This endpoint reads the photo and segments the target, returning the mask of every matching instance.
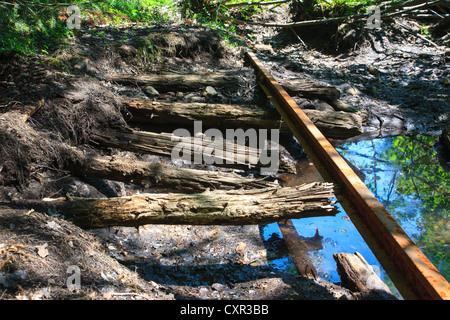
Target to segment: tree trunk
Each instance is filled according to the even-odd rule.
[[[134,98],[136,99],[127,99],[122,102],[130,114],[130,122],[156,125],[163,123],[168,125],[191,126],[194,121],[202,121],[202,125],[207,128],[215,128],[228,129],[241,128],[246,129],[250,128],[259,129],[280,129],[281,122],[281,117],[275,109],[265,108],[254,105],[233,105],[210,103],[191,103],[177,102],[155,101]],[[281,128],[284,133],[289,132],[288,126],[282,124]]]
[[[137,226],[149,224],[169,224],[208,225],[238,225],[271,223],[284,219],[335,215],[336,209],[330,200],[333,195],[333,188],[331,183],[313,183],[294,187],[279,187],[259,189],[226,191],[220,190],[208,191],[198,194],[154,194],[150,193],[131,196],[105,199],[87,199],[83,198],[67,199],[44,199],[44,205],[52,206],[68,219],[82,228],[101,228],[115,226]]]
[[[118,75],[107,77],[106,80],[116,82],[121,84],[145,86],[151,86],[160,92],[195,91],[210,86],[217,88],[226,87],[231,87],[235,86],[241,82],[240,78],[236,73],[214,72],[203,73],[199,72],[194,74],[165,74],[159,75],[155,74],[143,75]]]
[[[77,174],[135,184],[144,188],[159,187],[171,190],[176,190],[188,192],[204,191],[209,188],[226,190],[274,187],[277,183],[249,177],[244,177],[232,172],[220,172],[205,170],[200,170],[185,168],[179,168],[167,165],[161,162],[127,161],[116,159],[112,157],[94,157],[87,159],[84,167],[75,169]]]
[[[360,299],[387,299],[392,300],[396,299],[388,287],[376,274],[371,266],[367,262],[362,255],[355,251],[355,254],[345,253],[335,253],[333,256],[337,264],[337,270],[341,278],[342,285],[353,291],[359,293]]]
[[[194,138],[190,137],[186,138],[178,137],[170,133],[158,133],[128,130],[129,131],[122,130],[109,134],[92,136],[91,140],[95,143],[105,146],[117,148],[133,152],[153,154],[170,157],[172,156],[172,152],[175,147],[183,151],[176,155],[182,157],[189,163],[202,164],[208,159],[208,164],[215,165],[221,167],[226,167],[243,169],[262,168],[266,166],[260,162],[261,149],[257,149],[240,145],[224,140],[217,140],[213,141],[203,137]],[[288,159],[280,152],[278,158],[279,163],[278,172],[296,173],[295,164],[289,159]],[[211,156],[206,160],[205,151],[205,147],[212,148],[216,147],[223,150],[222,154],[211,151]]]
[[[257,106],[193,103],[153,102],[149,100],[141,99],[132,99],[123,101],[132,117],[131,122],[157,125],[161,123],[169,125],[192,125],[194,121],[201,121],[206,128],[217,128],[228,129],[241,128],[246,129],[250,128],[259,129],[279,129],[282,134],[290,133],[289,129],[275,109],[265,108]],[[361,117],[355,114],[339,111],[324,111],[305,109],[303,110],[312,121],[325,136],[330,138],[343,139],[349,138],[363,133]]]

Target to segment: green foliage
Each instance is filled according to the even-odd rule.
[[[440,166],[437,155],[437,151],[433,148],[436,138],[432,136],[419,135],[411,137],[398,137],[394,139],[392,148],[385,150],[381,155],[384,159],[388,159],[402,170],[397,179],[397,191],[418,201],[417,207],[422,212],[421,218],[417,223],[420,233],[417,237],[416,242],[439,269],[446,278],[450,280],[450,205],[450,173]],[[399,213],[400,219],[408,219],[407,210],[399,210],[399,208],[407,208],[411,206],[402,199],[393,204],[393,210]]]
[[[101,12],[105,18],[110,18],[114,22],[119,23],[125,21],[139,22],[146,23],[144,22],[163,21],[169,19],[169,12],[175,8],[173,0],[132,0],[128,1],[124,0],[110,0],[99,3],[96,7],[95,5],[94,8]]]
[[[365,183],[396,220],[443,275],[446,279],[450,280],[450,172],[445,170],[440,164],[438,154],[434,147],[438,137],[430,135],[413,135],[411,136],[401,136],[387,139],[383,142],[359,142],[358,151],[343,150],[342,152],[350,160],[355,158],[360,159],[355,164],[366,174]]]
[[[158,46],[150,37],[143,37],[138,39],[137,46],[138,47],[137,52],[139,56],[143,59],[144,64],[147,64],[152,63],[157,59],[160,54],[161,49]]]
[[[36,5],[25,5],[0,4],[0,52],[18,52],[22,53],[39,52],[41,51],[46,52],[53,46],[67,39],[73,32],[67,29],[64,21],[58,18],[60,9],[53,7],[43,7]]]
[[[67,20],[70,15],[66,12],[67,5],[57,3],[67,4],[69,2],[64,0],[58,1],[35,0],[25,3],[15,3],[11,1],[0,1],[0,53],[38,53],[47,54],[62,45],[67,44],[69,40],[75,33],[67,27]],[[85,0],[73,0],[69,3],[80,6],[83,29],[87,22],[95,23],[101,21],[114,25],[126,22],[138,22],[147,23],[169,19],[169,13],[173,8],[174,0],[110,0],[86,2]]]

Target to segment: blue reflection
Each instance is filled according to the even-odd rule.
[[[367,186],[393,217],[445,277],[450,278],[449,266],[450,226],[450,173],[441,166],[436,149],[437,136],[427,135],[417,135],[413,136],[403,136],[348,143],[335,149],[352,164]],[[337,203],[340,213],[333,217],[308,218],[293,220],[294,225],[301,237],[313,237],[317,228],[323,239],[323,249],[309,252],[312,261],[322,279],[334,282],[340,281],[332,254],[342,252],[354,253],[356,251],[362,254],[367,261],[395,293],[394,287],[379,263],[340,205]],[[276,223],[265,227],[263,235],[267,238],[273,233],[282,235]],[[287,259],[280,259],[271,263],[275,266],[284,269],[291,262]]]

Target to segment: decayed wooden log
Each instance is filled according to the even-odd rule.
[[[219,189],[226,190],[275,187],[276,183],[260,179],[249,177],[244,177],[232,172],[221,172],[173,167],[161,162],[128,161],[109,157],[92,157],[85,160],[84,166],[79,168],[75,168],[76,173],[92,177],[101,178],[135,184],[144,188],[159,187],[187,192],[193,192],[204,191],[208,189]]]
[[[362,118],[356,114],[341,111],[337,111],[333,112],[325,111],[311,110],[305,109],[304,112],[324,135],[328,138],[343,139],[359,135],[359,134],[363,133]]]
[[[310,99],[319,99],[327,102],[331,102],[336,100],[340,98],[340,93],[335,87],[319,84],[313,81],[305,79],[296,79],[291,81],[281,80],[279,82],[289,95],[294,96],[299,96]]]
[[[210,86],[217,88],[226,87],[234,87],[241,81],[240,77],[235,73],[219,72],[199,72],[194,74],[165,74],[131,75],[123,74],[107,77],[106,80],[116,82],[121,84],[145,86],[151,86],[160,92],[194,91],[200,89]]]
[[[155,102],[143,99],[128,99],[123,101],[132,116],[131,122],[153,124],[163,123],[169,125],[192,125],[193,121],[200,120],[205,127],[218,128],[241,128],[246,129],[250,128],[259,129],[280,129],[281,134],[291,133],[286,124],[282,122],[279,113],[274,109],[257,106],[196,103]],[[343,139],[352,137],[361,134],[363,131],[361,117],[356,114],[339,111],[324,111],[305,109],[303,110],[312,121],[325,136],[331,138]]]
[[[101,145],[139,153],[153,154],[170,157],[175,147],[182,151],[178,154],[191,163],[196,163],[196,158],[201,160],[199,164],[205,163],[223,167],[246,169],[268,167],[260,162],[261,149],[240,145],[236,143],[225,140],[211,140],[204,137],[179,137],[169,133],[158,133],[130,130],[119,130],[113,133],[101,135],[95,135],[90,138],[93,142]],[[296,171],[294,163],[279,152],[278,163],[278,168],[279,172],[295,173]],[[206,162],[205,148],[213,149],[216,147],[224,152],[216,154],[212,151]]]
[[[150,193],[118,198],[100,199],[72,198],[44,199],[44,205],[52,207],[81,228],[99,228],[115,226],[137,226],[151,224],[227,225],[240,225],[270,223],[285,219],[319,216],[328,216],[336,214],[336,209],[330,199],[333,195],[333,185],[328,183],[313,183],[294,187],[278,187],[259,189],[226,191],[222,190],[207,191],[197,194],[179,194],[175,193],[155,194]]]
[[[342,284],[353,292],[359,293],[359,299],[391,299],[395,300],[396,298],[385,283],[380,279],[362,255],[357,252],[353,254],[347,253],[335,253],[333,256],[337,264],[337,270],[340,276]]]
[[[156,101],[135,98],[133,99],[124,99],[123,103],[131,116],[129,121],[135,123],[157,124],[162,123],[169,125],[192,126],[193,122],[201,120],[204,127],[213,128],[227,128],[231,129],[235,128],[276,129],[282,129],[283,132],[289,132],[286,125],[281,125],[281,118],[278,112],[274,109],[266,108],[253,105],[234,105],[211,103],[190,103],[178,102]]]
[[[145,75],[119,75],[108,77],[107,80],[123,84],[146,86],[151,86],[160,92],[179,91],[194,91],[209,86],[218,87],[226,87],[235,86],[240,80],[238,74],[231,72],[211,72],[209,73],[183,74]],[[310,99],[319,99],[335,105],[340,96],[339,91],[334,86],[320,84],[311,80],[303,79],[288,80],[281,80],[280,83],[289,94],[293,96],[298,96]]]

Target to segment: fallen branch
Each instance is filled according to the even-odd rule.
[[[320,236],[317,229],[315,236],[311,238],[304,238],[299,235],[293,223],[289,218],[287,220],[278,222],[278,225],[282,234],[291,257],[300,275],[305,277],[317,279],[318,273],[310,258],[308,251],[317,250],[322,249],[321,241],[323,237]]]
[[[319,99],[327,102],[331,102],[337,100],[340,96],[340,92],[333,86],[327,85],[323,85],[310,80],[302,79],[296,79],[292,80],[280,80],[279,82],[286,91],[292,96],[301,96],[310,99]]]
[[[419,34],[407,26],[404,25],[396,21],[395,23],[404,29],[409,33],[417,37],[434,46],[434,47],[438,47],[438,45],[433,42],[425,37]]]
[[[210,86],[217,88],[235,86],[240,82],[240,77],[234,73],[214,72],[204,73],[189,74],[165,74],[159,75],[155,74],[149,75],[133,75],[123,74],[107,77],[106,80],[122,84],[145,86],[151,86],[160,92],[181,91],[193,91]]]
[[[186,192],[199,191],[204,191],[209,188],[227,190],[274,187],[277,183],[249,177],[244,177],[232,172],[220,172],[205,170],[200,170],[185,168],[179,168],[167,165],[161,162],[156,163],[139,161],[136,160],[130,161],[121,160],[110,157],[92,157],[86,161],[85,165],[81,168],[74,168],[75,174],[118,181],[126,183],[131,183],[145,188],[158,187]]]
[[[336,208],[330,200],[333,195],[333,185],[328,183],[312,183],[294,187],[281,188],[280,187],[260,189],[227,191],[220,190],[208,191],[198,194],[141,194],[132,196],[106,199],[90,199],[80,198],[68,199],[64,198],[52,199],[44,199],[41,204],[52,208],[81,228],[101,228],[115,226],[131,226],[135,227],[148,224],[169,224],[208,225],[239,225],[271,223],[285,219],[319,216],[328,216],[336,214]]]
[[[224,21],[228,21],[236,24],[243,25],[253,25],[266,27],[277,28],[290,28],[295,27],[315,25],[327,23],[344,21],[350,19],[362,19],[370,16],[366,14],[361,14],[352,16],[321,19],[300,21],[301,22],[281,23],[270,23],[250,21],[245,21],[236,19],[229,17],[219,16],[218,18]]]

